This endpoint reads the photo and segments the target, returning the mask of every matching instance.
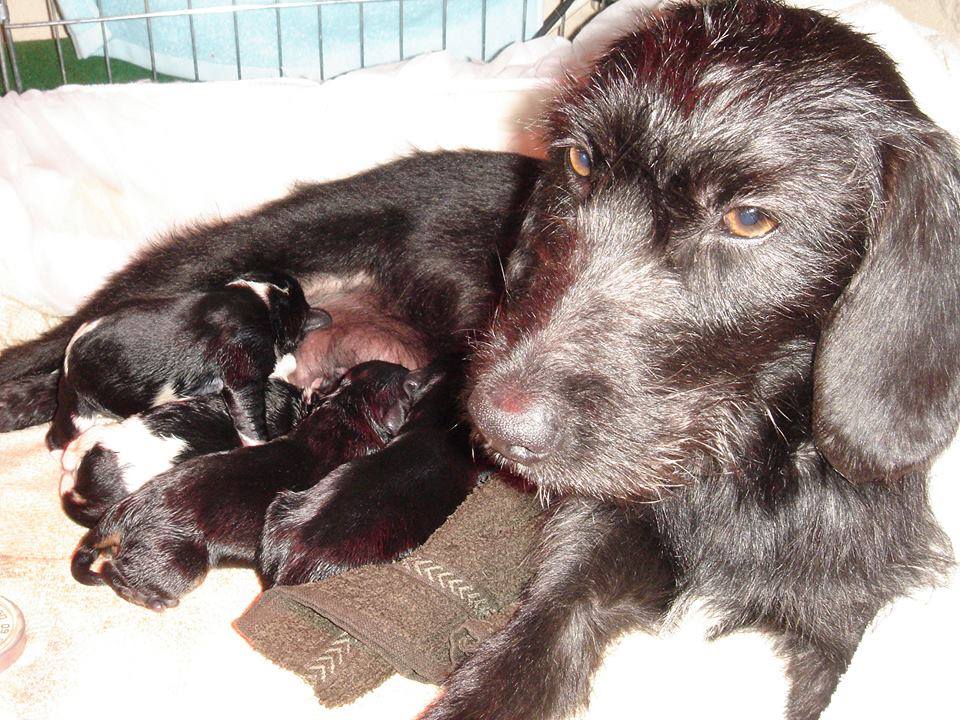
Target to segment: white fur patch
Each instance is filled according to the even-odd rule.
[[[98,319],[83,323],[74,334],[70,340],[65,351],[64,358],[64,375],[67,375],[69,371],[68,366],[69,358],[74,345],[77,340],[97,327],[104,318],[96,318]]]
[[[295,357],[291,352],[279,358],[272,372],[269,377],[279,379],[287,382],[291,382],[290,378],[297,371],[297,362]]]
[[[186,444],[183,439],[172,436],[160,436],[152,434],[139,416],[133,416],[115,426],[101,430],[100,444],[106,449],[116,453],[124,487],[129,492],[135,491],[150,479],[172,467],[174,458],[182,451]]]
[[[264,444],[263,441],[249,437],[238,431],[239,436],[243,445],[243,446],[247,447],[260,445]]]
[[[176,392],[173,387],[166,383],[158,392],[152,401],[152,405],[157,406],[183,399]]]
[[[244,280],[236,280],[227,284],[228,287],[246,287],[260,297],[267,306],[270,306],[269,294],[270,288],[279,289],[268,283],[259,282]]]

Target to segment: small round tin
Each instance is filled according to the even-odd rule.
[[[0,596],[0,673],[16,661],[22,652],[25,644],[25,622],[22,614],[18,607],[4,597]]]

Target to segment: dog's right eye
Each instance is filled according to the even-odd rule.
[[[750,239],[758,239],[768,234],[778,227],[779,222],[762,209],[755,207],[736,207],[723,214],[723,223],[728,232],[738,237]]]
[[[579,177],[588,177],[592,171],[592,160],[588,151],[579,146],[573,146],[568,149],[567,158],[569,166]]]

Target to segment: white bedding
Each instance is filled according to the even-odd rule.
[[[528,128],[554,77],[587,57],[628,22],[634,7],[653,4],[653,0],[621,0],[585,30],[573,45],[550,37],[512,48],[491,65],[466,64],[438,54],[344,76],[322,86],[300,81],[77,87],[0,98],[0,334],[9,324],[15,302],[48,314],[68,313],[138,248],[171,228],[206,218],[226,217],[283,194],[294,181],[337,178],[416,149],[473,147],[537,152]],[[0,574],[0,595],[12,587],[35,633],[22,661],[0,676],[0,718],[83,718],[133,714],[141,718],[195,717],[206,711],[240,719],[268,714],[331,718],[412,718],[434,689],[396,677],[354,705],[334,712],[318,708],[304,684],[249,651],[226,625],[255,596],[256,584],[249,572],[219,572],[177,609],[155,618],[131,608],[101,589],[72,588],[65,602],[82,597],[82,610],[103,623],[104,631],[53,643],[51,626],[76,619],[76,606],[57,620],[56,598],[45,598],[45,589]],[[693,614],[665,637],[628,636],[612,650],[596,681],[590,718],[649,717],[780,718],[787,684],[765,638],[745,633],[708,644],[702,640],[703,619]],[[896,603],[869,631],[825,718],[960,718],[960,700],[954,686],[960,637],[960,587],[953,586]],[[803,4],[835,10],[846,20],[871,33],[894,56],[924,109],[943,126],[960,136],[960,49],[910,23],[879,1],[826,0]],[[932,487],[935,510],[956,544],[960,547],[960,450],[955,445],[936,466]],[[36,518],[17,504],[0,507],[0,541],[0,559],[17,555]],[[30,702],[25,669],[31,662],[60,664],[64,682],[34,687],[37,702]],[[5,470],[17,454],[38,453],[40,432],[30,431],[0,445]],[[49,513],[56,513],[55,467],[37,459],[37,484],[49,483]],[[65,522],[67,537],[49,552],[67,554],[79,533]],[[161,642],[164,632],[178,637],[174,646]],[[202,607],[222,610],[211,617],[196,610]]]

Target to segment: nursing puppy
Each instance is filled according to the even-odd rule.
[[[63,468],[59,490],[64,513],[80,525],[91,527],[112,506],[155,476],[190,458],[240,447],[243,443],[221,395],[208,395],[162,404],[117,423],[93,426],[68,445],[61,460]],[[266,422],[268,437],[275,438],[284,435],[298,423],[307,407],[303,389],[276,378],[269,378],[265,386]]]
[[[97,415],[128,417],[164,402],[186,397],[221,393],[240,436],[249,444],[267,440],[264,388],[280,357],[293,351],[306,332],[329,325],[329,316],[321,310],[311,311],[298,282],[287,274],[271,272],[245,275],[214,291],[136,300],[80,325],[66,348],[58,391],[57,409],[47,439],[50,449],[63,447],[78,434],[78,426],[90,426]]]
[[[96,424],[76,438],[63,450],[60,489],[61,501],[66,514],[80,524],[90,527],[108,508],[153,477],[190,457],[239,447],[243,442],[221,395],[206,395],[161,404],[120,422]],[[306,396],[327,392],[349,368],[377,357],[412,368],[426,363],[426,351],[413,330],[376,306],[376,298],[341,290],[324,295],[325,310],[312,310],[306,326],[309,331],[292,354],[283,357],[265,384],[266,426],[270,439],[286,434],[303,416]],[[279,378],[286,377],[296,385]]]
[[[84,584],[107,584],[124,599],[157,611],[177,605],[179,598],[201,582],[209,568],[229,564],[253,565],[267,508],[280,490],[298,491],[309,487],[343,463],[383,447],[399,430],[410,407],[419,399],[419,379],[401,366],[375,361],[348,370],[332,394],[320,401],[291,433],[266,444],[196,457],[154,478],[112,508],[80,542],[72,561],[73,576]]]
[[[918,110],[890,59],[864,37],[820,14],[761,0],[668,7],[647,16],[559,98],[547,128],[551,151],[545,163],[478,153],[417,156],[338,183],[309,187],[236,222],[204,228],[143,255],[64,325],[0,357],[0,428],[48,419],[52,411],[51,381],[69,337],[99,303],[114,304],[142,281],[148,293],[171,287],[202,288],[284,254],[294,275],[323,289],[332,278],[361,284],[434,346],[455,346],[489,323],[489,333],[476,343],[467,402],[479,438],[495,457],[537,486],[551,505],[535,573],[511,622],[454,673],[426,719],[501,720],[561,717],[586,702],[592,673],[609,638],[629,628],[657,628],[665,613],[700,597],[719,619],[715,636],[753,626],[776,636],[792,682],[787,712],[793,720],[819,717],[871,618],[892,599],[939,578],[951,555],[926,503],[925,479],[929,465],[954,435],[960,410],[960,163],[953,141]]]
[[[460,422],[458,399],[462,386],[461,369],[442,359],[410,375],[405,384],[415,384],[419,398],[410,409],[397,435],[381,450],[345,463],[304,491],[283,490],[268,508],[257,558],[257,568],[266,587],[318,581],[353,567],[397,560],[426,541],[474,488],[480,467],[470,459],[467,424]]]

